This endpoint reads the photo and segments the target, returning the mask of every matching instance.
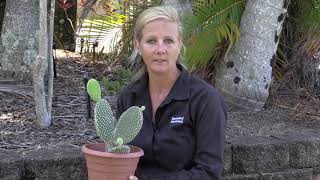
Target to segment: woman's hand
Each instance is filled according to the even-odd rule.
[[[139,179],[135,176],[129,176],[129,180],[137,180]]]

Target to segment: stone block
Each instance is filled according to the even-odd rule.
[[[292,132],[281,136],[280,138],[285,139],[288,141],[289,146],[290,162],[290,166],[293,168],[298,168],[300,169],[313,167],[320,166],[320,131],[316,130],[310,130],[306,129],[298,132]]]
[[[265,173],[261,173],[261,180],[312,180],[313,178],[313,169],[309,168],[311,169],[298,169],[288,170],[281,172]]]
[[[291,142],[289,143],[290,159],[290,166],[293,168],[302,168],[315,167],[320,165],[320,140],[306,140],[304,141],[297,141]]]
[[[313,180],[320,180],[320,166],[318,167],[313,168]]]
[[[224,150],[224,165],[223,174],[231,174],[232,172],[232,155],[231,146],[230,144],[226,144]]]
[[[250,174],[266,172],[274,172],[281,171],[289,167],[289,148],[285,141],[281,139],[269,137],[255,136],[249,137],[244,137],[232,140],[232,164],[233,172],[239,174]]]
[[[23,172],[24,165],[24,161],[21,155],[17,153],[10,151],[2,151],[1,149],[0,154],[1,159],[0,164],[0,179],[11,180],[20,180],[20,176]]]
[[[260,175],[258,174],[251,174],[247,175],[230,175],[224,176],[223,175],[222,180],[260,180]]]
[[[74,148],[67,147],[67,148],[43,149],[35,150],[27,153],[25,157],[26,159],[26,163],[24,176],[30,178],[37,180],[53,180],[51,179],[60,180],[87,180],[87,170],[83,154],[82,153],[79,148],[72,147]]]

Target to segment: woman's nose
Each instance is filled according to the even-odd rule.
[[[159,54],[165,54],[166,52],[166,48],[164,44],[165,43],[159,43],[156,49],[156,53]]]

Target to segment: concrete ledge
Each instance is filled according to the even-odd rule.
[[[62,180],[67,178],[65,177],[69,177],[69,179],[75,179],[79,180],[86,179],[87,175],[86,167],[84,158],[79,148],[69,148],[65,149],[59,148],[55,149],[48,150],[44,149],[32,151],[27,153],[24,157],[29,160],[25,162],[25,168],[30,176],[31,173],[35,178],[41,180],[48,179],[56,179]]]
[[[266,173],[256,174],[236,175],[228,175],[223,177],[222,180],[313,180],[313,169],[291,169],[293,170],[288,170],[281,172]]]
[[[1,156],[0,163],[0,179],[9,179],[7,180],[15,179],[19,180],[21,175],[22,173],[23,175],[24,165],[24,158],[20,155],[14,152],[12,152],[0,151],[0,158]]]
[[[291,170],[287,170],[283,172],[264,173],[261,174],[261,179],[264,180],[312,180],[313,176],[313,169],[295,169]]]
[[[295,134],[289,134],[279,137],[268,137],[256,136],[237,138],[229,142],[225,147],[224,159],[225,165],[222,179],[229,180],[320,180],[320,132],[310,131],[298,132]],[[79,148],[70,146],[65,148],[45,149],[40,149],[27,152],[23,154],[19,154],[15,152],[0,151],[0,180],[87,180],[87,170],[83,154]]]
[[[74,148],[68,147],[64,149],[63,148],[53,149],[40,149],[32,151],[22,155],[16,153],[6,152],[1,152],[0,156],[4,157],[0,162],[0,179],[3,180],[87,180],[87,171],[84,158],[79,148]]]
[[[250,174],[248,175],[229,175],[222,177],[222,180],[260,180],[260,175],[258,174]]]
[[[231,148],[232,148],[231,144],[225,144],[224,153],[224,167],[223,174],[231,174],[232,172],[232,152]]]

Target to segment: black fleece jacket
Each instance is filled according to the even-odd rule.
[[[181,73],[167,97],[160,105],[155,114],[155,123],[152,122],[152,108],[150,95],[148,85],[148,76],[147,74],[138,80],[128,85],[122,92],[118,100],[117,113],[117,118],[127,109],[133,105],[146,107],[143,113],[144,119],[142,128],[138,135],[130,144],[141,147],[144,151],[145,155],[141,158],[135,175],[141,180],[216,180],[220,179],[223,169],[223,155],[227,114],[227,109],[223,99],[219,94],[212,86],[188,73],[181,65],[177,65]]]

